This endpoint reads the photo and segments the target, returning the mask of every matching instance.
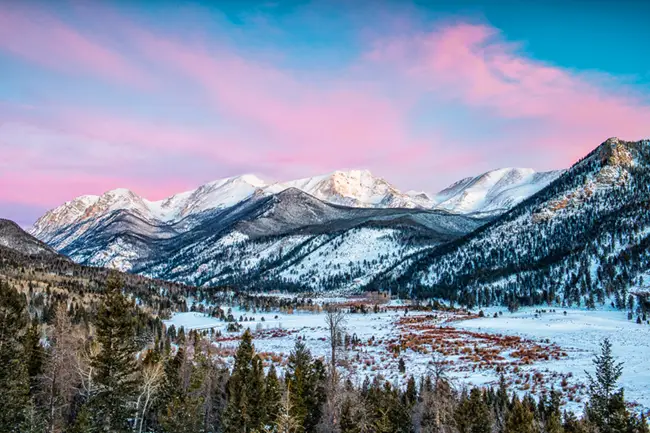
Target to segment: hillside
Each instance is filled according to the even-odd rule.
[[[641,291],[648,278],[646,273],[650,267],[650,187],[650,141],[628,142],[613,138],[605,142],[537,194],[526,200],[507,213],[457,241],[410,256],[377,278],[373,283],[385,287],[397,287],[404,292],[456,300],[471,305],[501,303],[513,305],[555,301],[573,305],[591,306],[608,301],[619,307],[624,307],[631,292]]]
[[[23,254],[30,255],[55,256],[59,254],[51,247],[27,233],[14,222],[9,220],[0,218],[0,246],[13,250]]]
[[[56,252],[22,230],[18,225],[8,220],[2,220],[0,227],[0,278],[10,283],[10,285],[29,293],[30,298],[34,296],[48,296],[40,303],[51,306],[57,301],[67,300],[86,307],[92,306],[103,295],[108,277],[116,276],[122,281],[125,292],[137,299],[141,306],[156,315],[173,310],[182,310],[186,308],[185,297],[193,292],[193,288],[172,282],[152,279],[139,275],[120,272],[112,269],[85,266],[75,263],[65,256]]]
[[[459,181],[439,192],[434,198],[435,208],[448,210],[453,212],[470,214],[475,213],[498,215],[508,210],[545,187],[560,176],[565,170],[560,170],[545,172],[537,172],[531,169],[521,168],[504,168],[490,171],[475,177],[470,177]]]

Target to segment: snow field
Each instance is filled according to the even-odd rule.
[[[620,311],[592,311],[569,309],[564,316],[563,309],[536,315],[534,307],[514,314],[506,312],[496,318],[491,317],[496,309],[487,310],[486,317],[462,320],[450,313],[427,312],[426,316],[436,315],[437,319],[430,323],[430,330],[441,329],[459,333],[447,343],[456,347],[456,352],[450,351],[444,357],[428,346],[403,348],[397,356],[389,347],[413,334],[413,330],[400,323],[405,311],[396,310],[375,314],[348,314],[346,328],[350,336],[355,335],[362,343],[341,351],[342,375],[359,384],[366,378],[381,375],[390,382],[404,385],[410,375],[418,378],[432,371],[434,356],[447,364],[447,375],[458,388],[467,385],[495,385],[500,377],[493,365],[471,358],[477,350],[497,351],[506,376],[513,389],[523,392],[532,392],[538,396],[554,387],[572,395],[571,399],[565,399],[568,409],[581,412],[587,371],[593,371],[592,360],[603,338],[611,338],[616,357],[625,363],[621,384],[625,389],[626,399],[646,408],[650,407],[650,370],[646,367],[650,351],[650,326],[637,324],[626,320],[625,313]],[[254,313],[232,308],[233,316],[238,320],[242,316],[255,318],[240,323],[254,333],[254,345],[259,353],[278,355],[283,363],[293,347],[297,338],[303,340],[314,356],[326,359],[329,355],[328,335],[323,313],[297,312],[290,314],[280,312]],[[221,331],[223,337],[213,343],[230,353],[238,344],[238,333],[226,333],[226,323],[199,313],[177,313],[165,324],[188,329],[213,329]],[[521,337],[521,346],[509,349],[476,337],[484,334]],[[521,356],[513,352],[522,348],[535,348],[540,354],[529,364],[521,361]],[[544,360],[544,350],[559,352],[558,347],[565,356]],[[400,373],[398,368],[399,358],[405,359],[406,373]],[[410,312],[407,317],[416,319],[425,313]]]

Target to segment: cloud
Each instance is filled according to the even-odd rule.
[[[635,96],[634,89],[629,88],[602,74],[588,74],[575,72],[531,59],[520,53],[519,45],[505,42],[499,30],[486,25],[458,23],[443,25],[434,31],[376,41],[375,47],[365,57],[378,68],[388,68],[403,82],[419,91],[432,94],[444,101],[452,101],[473,109],[484,110],[487,117],[521,120],[533,120],[542,123],[547,132],[538,139],[531,137],[528,148],[564,147],[566,151],[557,155],[557,162],[567,164],[577,156],[582,156],[607,137],[614,136],[630,139],[639,139],[650,135],[650,108],[647,97]],[[568,152],[572,158],[566,158]]]
[[[192,46],[138,31],[134,41],[148,58],[166,67],[171,66],[187,80],[199,87],[218,114],[236,123],[243,129],[257,131],[265,148],[262,153],[271,159],[284,160],[321,169],[342,163],[362,163],[372,152],[387,156],[398,155],[403,161],[420,156],[427,149],[410,136],[406,114],[399,101],[393,100],[366,82],[352,82],[336,77],[330,80],[311,81],[314,77],[305,76],[299,77],[287,71],[246,59],[235,52],[221,47],[213,50],[199,46]]]

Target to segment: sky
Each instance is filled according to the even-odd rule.
[[[280,181],[349,169],[367,169],[402,189],[435,192],[460,179],[501,167],[530,167],[541,171],[568,167],[609,137],[636,140],[650,137],[650,25],[650,2],[630,1],[398,1],[225,1],[203,2],[139,1],[0,1],[0,215],[27,226],[47,210],[83,194],[98,194],[123,186],[153,201],[219,178],[249,173]]]

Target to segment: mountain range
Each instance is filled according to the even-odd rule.
[[[253,196],[269,196],[294,187],[325,202],[351,207],[379,208],[439,209],[457,213],[499,214],[545,186],[560,175],[562,171],[556,171],[537,173],[531,169],[508,168],[491,171],[475,177],[467,178],[457,182],[433,196],[423,192],[402,192],[385,180],[374,176],[367,170],[338,171],[325,175],[285,182],[268,183],[251,174],[217,180],[203,185],[194,190],[179,193],[158,201],[150,201],[127,189],[121,188],[109,191],[100,196],[94,195],[81,196],[49,211],[35,222],[30,232],[38,237],[50,240],[52,234],[67,226],[89,220],[100,218],[115,210],[127,210],[150,222],[176,223],[188,217],[211,211],[216,211],[231,207]]]
[[[82,196],[45,213],[30,230],[33,235],[76,262],[87,265],[112,267],[146,276],[199,286],[232,285],[247,289],[324,290],[393,289],[405,294],[434,296],[470,304],[568,302],[589,305],[607,301],[624,306],[629,289],[641,286],[648,268],[645,250],[650,221],[644,214],[650,200],[647,175],[650,164],[648,141],[628,142],[612,138],[567,170],[538,173],[530,169],[499,169],[459,181],[436,194],[404,192],[367,171],[356,170],[285,182],[266,182],[251,174],[215,181],[159,201],[149,201],[126,189],[112,190],[100,196]]]

